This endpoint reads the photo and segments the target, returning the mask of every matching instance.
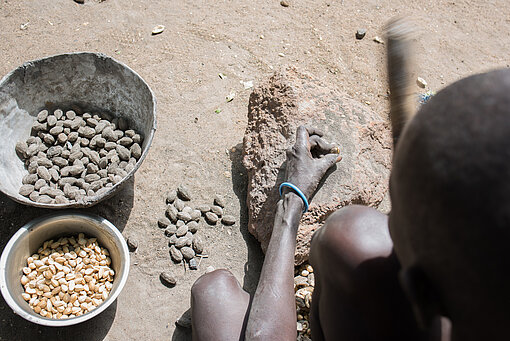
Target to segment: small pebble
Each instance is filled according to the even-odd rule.
[[[189,265],[189,269],[192,270],[197,270],[198,268],[198,266],[195,258],[191,258],[188,262]]]
[[[186,186],[181,184],[177,189],[177,193],[179,197],[183,200],[187,201],[191,200],[191,196],[189,190]]]
[[[132,238],[128,238],[127,241],[127,243],[129,250],[133,252],[134,251],[138,248],[138,244],[137,240],[136,240]]]
[[[61,144],[63,144],[67,141],[68,137],[69,136],[64,133],[60,133],[57,137],[57,142]]]
[[[208,223],[212,225],[216,224],[218,220],[218,216],[215,214],[211,212],[208,212],[205,214],[205,218]]]
[[[358,29],[356,33],[356,39],[360,40],[364,38],[366,34],[366,29]]]
[[[223,224],[229,226],[227,225],[231,225],[235,224],[235,217],[231,215],[225,215],[224,217],[223,215],[222,222]]]
[[[49,145],[52,145],[55,141],[55,137],[50,134],[45,134],[43,137],[44,142]]]
[[[416,83],[417,81],[417,85],[421,88],[426,88],[428,84],[427,83],[423,78],[419,77],[418,76]]]
[[[160,34],[165,30],[165,26],[163,25],[158,25],[154,27],[152,31],[152,35],[156,35]]]
[[[160,275],[160,279],[162,283],[166,286],[171,287],[175,286],[177,282],[174,276],[171,274],[167,272],[162,272]]]
[[[39,193],[37,191],[33,191],[29,196],[30,200],[34,201],[36,202],[39,196]]]
[[[282,0],[281,2],[280,0],[280,5],[284,7],[289,7],[290,3],[286,0]]]
[[[72,111],[74,110],[70,110],[66,112],[66,117],[71,120],[75,119],[76,117],[76,112]]]
[[[69,199],[62,195],[57,195],[55,198],[55,203],[58,204],[65,204],[69,203]]]

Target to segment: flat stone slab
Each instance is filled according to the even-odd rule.
[[[388,189],[392,150],[391,134],[388,122],[384,122],[379,115],[334,87],[326,85],[309,75],[290,67],[283,71],[276,73],[254,90],[250,97],[247,127],[243,143],[244,150],[243,163],[247,170],[248,178],[248,189],[247,202],[249,217],[248,230],[260,241],[264,253],[267,248],[272,231],[276,204],[279,199],[278,186],[284,181],[286,149],[294,144],[296,128],[300,125],[314,126],[323,130],[325,140],[339,145],[343,160],[337,164],[323,183],[313,199],[309,211],[303,216],[298,233],[295,264],[300,264],[308,259],[310,241],[314,231],[321,226],[326,218],[338,208],[352,204],[359,204],[376,207],[382,202]]]

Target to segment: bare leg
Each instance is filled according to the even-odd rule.
[[[248,293],[243,290],[234,276],[228,270],[220,269],[204,275],[199,278],[194,284],[191,291],[192,325],[193,341],[233,341],[244,340],[244,333],[250,298]]]
[[[192,289],[192,310],[193,336],[195,340],[235,340],[245,338],[250,341],[257,340],[296,340],[297,333],[293,275],[294,271],[294,256],[298,226],[305,204],[299,195],[285,188],[283,198],[278,202],[273,229],[256,291],[249,309],[247,294],[243,292],[238,283],[229,273],[222,272],[217,275],[221,280],[217,279],[214,272],[199,279]],[[337,154],[328,154],[333,146],[320,139],[321,133],[312,128],[301,127],[297,129],[296,145],[287,151],[286,179],[301,190],[303,196],[310,197],[328,168],[341,159]],[[311,152],[312,148],[321,157],[314,158]]]
[[[311,315],[312,335],[314,341],[343,339],[348,340],[426,340],[426,335],[418,330],[411,308],[398,282],[399,264],[392,251],[392,243],[388,232],[387,217],[373,209],[361,206],[350,206],[339,210],[329,217],[324,227],[317,231],[312,241],[310,258],[316,277],[316,287],[313,295]]]
[[[296,340],[297,335],[296,322],[296,310],[295,306],[293,272],[294,274],[294,258],[297,230],[303,205],[301,199],[293,193],[289,193],[278,204],[273,231],[267,251],[256,292],[253,299],[246,335],[246,340]]]

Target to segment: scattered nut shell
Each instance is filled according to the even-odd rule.
[[[165,26],[163,25],[158,25],[154,27],[152,31],[152,35],[157,35],[161,33],[165,30]]]

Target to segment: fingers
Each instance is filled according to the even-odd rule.
[[[300,126],[297,128],[296,137],[296,147],[301,148],[308,148],[309,140],[309,135],[307,130],[304,126]]]
[[[321,138],[317,135],[313,135],[309,137],[310,144],[310,148],[311,150],[315,150],[317,154],[322,155],[328,154],[331,153],[334,148],[337,148],[335,144],[331,144],[327,142]]]
[[[338,154],[327,154],[318,160],[321,164],[323,171],[327,171],[327,169],[328,169],[336,163],[340,161],[341,161],[342,157]]]
[[[319,129],[314,127],[306,127],[306,131],[307,130],[309,135],[312,136],[312,135],[316,135],[320,137],[322,137],[324,135],[322,130]]]
[[[296,136],[296,147],[301,148],[305,148],[308,150],[312,148],[313,148],[313,146],[310,139],[312,137],[317,137],[319,138],[323,136],[323,132],[320,129],[312,127],[299,126],[297,129]]]

